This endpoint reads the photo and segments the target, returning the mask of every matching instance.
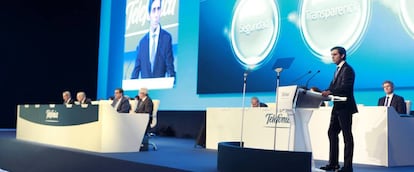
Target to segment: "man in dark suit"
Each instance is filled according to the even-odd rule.
[[[62,93],[63,103],[64,104],[74,104],[74,99],[71,98],[71,93],[69,91],[65,91]]]
[[[328,89],[322,92],[323,96],[333,95],[338,96],[345,97],[348,99],[345,101],[339,101],[335,102],[331,113],[331,117],[329,126],[328,135],[330,143],[329,164],[325,166],[321,167],[321,169],[329,171],[338,169],[341,171],[352,172],[353,170],[352,164],[354,144],[352,132],[352,115],[358,112],[356,104],[354,97],[354,87],[355,73],[353,69],[346,61],[346,50],[342,47],[333,47],[331,50],[331,54],[333,62],[337,65],[337,69],[334,75],[334,79],[332,80]],[[342,130],[345,145],[344,152],[344,164],[343,168],[339,169],[338,157],[339,151],[339,134]]]
[[[111,105],[118,111],[116,112],[123,113],[129,113],[129,112],[131,108],[129,101],[129,98],[128,98],[124,96],[124,92],[122,88],[116,88],[114,92],[114,99]]]
[[[386,96],[382,97],[378,100],[378,106],[385,106],[389,107],[390,106],[394,107],[396,111],[400,114],[407,114],[407,111],[405,102],[404,98],[396,94],[394,94],[394,86],[393,82],[389,81],[384,81],[383,83],[383,87],[384,91],[386,94]]]
[[[252,97],[251,100],[251,107],[268,107],[267,104],[260,102],[258,98],[256,97]]]
[[[83,91],[79,92],[78,92],[76,96],[77,102],[76,100],[75,104],[91,104],[91,99],[86,97],[86,96],[85,92],[81,92]]]
[[[161,0],[150,0],[148,9],[150,20],[150,29],[148,33],[141,39],[137,48],[137,56],[135,64],[131,77],[131,79],[138,79],[139,77],[144,78],[174,77],[175,77],[174,60],[172,46],[172,40],[171,36],[168,32],[161,28],[160,24],[161,8]]]
[[[150,120],[148,121],[151,121],[153,109],[153,104],[152,100],[148,95],[148,90],[145,88],[141,88],[139,92],[139,98],[135,112],[138,113],[149,113],[150,115]]]
[[[141,88],[139,91],[139,99],[137,103],[137,107],[136,108],[135,113],[149,113],[149,121],[146,128],[146,132],[144,133],[147,133],[150,128],[150,125],[152,121],[153,105],[152,99],[148,96],[148,90],[145,88]],[[148,138],[146,134],[143,139],[140,151],[144,151],[148,150]]]

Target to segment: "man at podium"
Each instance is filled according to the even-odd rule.
[[[352,115],[358,111],[354,97],[354,87],[355,73],[353,69],[346,61],[346,52],[345,48],[337,46],[331,49],[331,54],[333,62],[337,65],[337,69],[332,80],[328,89],[322,92],[323,97],[324,96],[332,95],[346,97],[346,101],[339,101],[335,102],[331,113],[331,117],[328,131],[328,135],[330,143],[329,163],[325,166],[321,167],[321,169],[329,171],[339,169],[340,167],[338,162],[339,148],[339,138],[338,136],[341,130],[344,138],[345,149],[344,147],[344,166],[338,171],[353,172],[352,163],[354,144],[352,132]]]

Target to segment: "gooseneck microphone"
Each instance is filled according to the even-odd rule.
[[[320,70],[319,70],[309,78],[306,83],[305,88],[306,89],[308,89],[309,82],[319,73],[320,73]]]
[[[312,71],[310,70],[306,73],[305,73],[298,77],[294,80],[290,83],[293,84],[302,79],[308,75],[312,73]]]

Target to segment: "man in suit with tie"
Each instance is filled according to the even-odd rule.
[[[384,81],[383,84],[383,88],[386,95],[387,96],[381,97],[378,101],[378,106],[385,106],[389,107],[390,106],[394,107],[396,111],[400,114],[405,114],[407,113],[406,106],[404,98],[396,94],[394,94],[394,86],[393,82],[389,81]]]
[[[148,89],[146,88],[141,88],[139,91],[139,95],[138,93],[139,98],[135,112],[136,113],[149,113],[149,121],[146,128],[146,132],[144,133],[147,133],[150,128],[150,125],[152,121],[153,105],[152,99],[148,96]],[[147,135],[145,135],[141,146],[140,151],[144,151],[148,150],[148,139]]]
[[[348,99],[345,101],[340,101],[334,102],[334,105],[332,109],[330,122],[328,131],[328,135],[330,143],[329,164],[320,168],[327,171],[333,171],[338,169],[341,172],[345,171],[348,172],[352,172],[353,170],[352,163],[354,144],[352,132],[352,115],[358,112],[356,104],[354,97],[354,87],[355,73],[353,69],[346,61],[346,52],[345,48],[337,46],[331,49],[331,54],[333,62],[337,65],[337,69],[334,75],[334,79],[332,80],[328,89],[322,92],[323,96],[333,95],[338,96],[345,97]],[[344,164],[343,168],[339,169],[340,168],[338,161],[339,149],[339,139],[338,135],[342,130],[345,145],[344,152]]]
[[[174,60],[172,46],[172,38],[170,34],[165,30],[161,28],[160,24],[161,8],[161,0],[149,0],[148,13],[149,11],[150,27],[149,32],[141,39],[137,48],[137,56],[135,64],[131,77],[131,79],[146,78],[175,77]]]
[[[76,100],[75,104],[91,104],[91,99],[86,97],[86,96],[85,92],[81,91],[82,92],[78,92],[76,96],[77,102]]]
[[[74,99],[71,98],[71,93],[69,91],[65,91],[62,93],[63,103],[64,104],[74,104]]]
[[[153,109],[153,104],[152,100],[148,95],[148,89],[146,88],[141,88],[139,91],[139,99],[137,105],[137,107],[135,111],[137,113],[149,113],[150,115],[150,120],[148,121],[151,121]]]
[[[251,107],[268,107],[268,105],[259,101],[260,100],[256,97],[252,97],[251,100]]]
[[[129,113],[129,112],[131,108],[129,101],[129,98],[128,98],[124,96],[124,92],[122,88],[116,88],[114,92],[114,99],[111,105],[118,111],[116,112],[123,113]]]

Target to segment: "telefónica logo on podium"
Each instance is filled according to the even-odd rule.
[[[58,112],[54,109],[47,109],[45,113],[46,114],[45,121],[48,122],[59,122],[58,117],[59,119],[59,112]]]

